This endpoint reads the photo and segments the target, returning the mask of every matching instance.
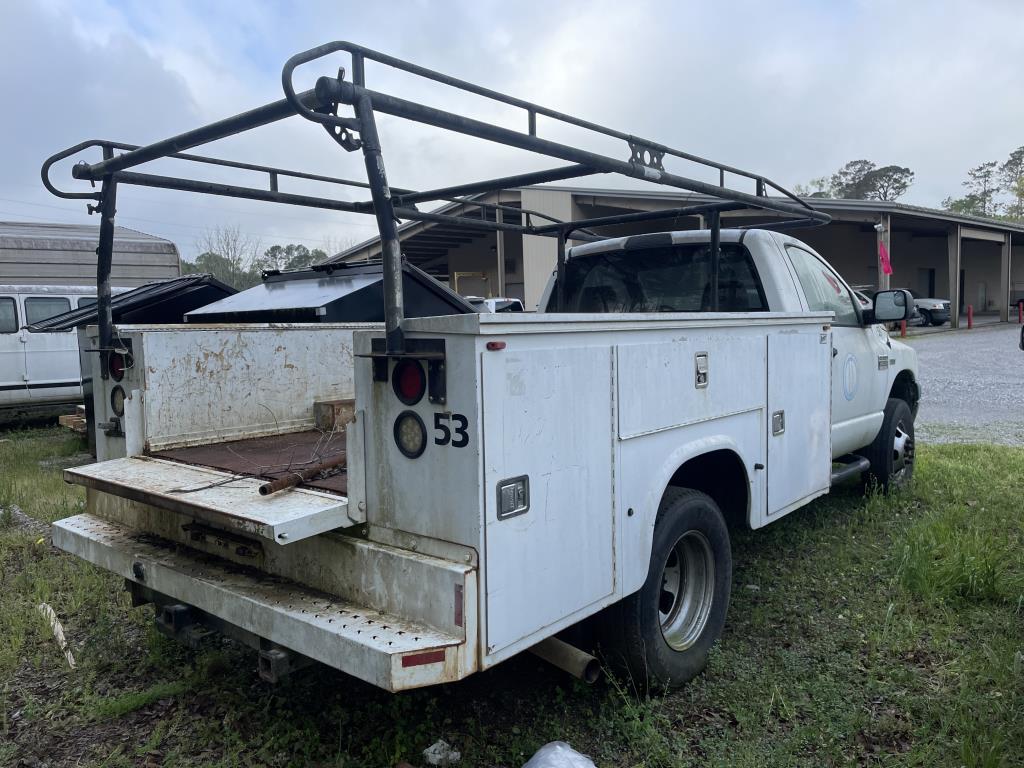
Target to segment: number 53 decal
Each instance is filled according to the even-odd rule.
[[[435,431],[434,444],[439,445],[450,445],[457,448],[466,447],[469,443],[469,436],[467,431],[468,421],[466,416],[456,413],[434,413],[434,427]]]

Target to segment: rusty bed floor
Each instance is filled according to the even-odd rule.
[[[247,475],[275,479],[296,471],[306,469],[325,460],[345,453],[345,432],[325,433],[318,430],[298,432],[151,452],[150,456]],[[328,475],[304,482],[301,486],[347,495],[347,474],[345,470],[328,470]]]

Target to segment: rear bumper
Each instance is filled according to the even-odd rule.
[[[240,629],[393,692],[458,680],[476,670],[475,654],[464,639],[357,604],[248,569],[242,569],[219,558],[196,552],[85,513],[53,524],[53,543],[58,547],[131,581],[198,609]]]

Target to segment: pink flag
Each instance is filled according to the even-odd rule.
[[[883,241],[879,240],[878,249],[883,274],[888,275],[894,274],[892,268],[889,254]]]

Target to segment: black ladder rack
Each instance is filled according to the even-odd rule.
[[[831,218],[764,176],[701,157],[515,98],[349,42],[337,41],[294,55],[285,65],[281,77],[285,98],[146,146],[104,140],[86,141],[49,157],[41,167],[43,185],[58,198],[98,200],[88,211],[102,213],[97,268],[100,349],[112,348],[109,282],[117,186],[127,184],[375,215],[382,244],[387,355],[404,353],[401,257],[397,223],[400,219],[439,222],[470,229],[498,230],[558,238],[558,277],[563,276],[566,239],[586,240],[599,239],[588,227],[673,218],[682,215],[706,214],[711,232],[712,301],[717,303],[717,292],[721,212],[752,208],[792,217],[772,226],[816,226],[828,223]],[[375,117],[379,113],[510,146],[569,163],[555,168],[418,192],[389,187]],[[467,199],[468,195],[606,173],[613,173],[714,197],[717,201],[662,211],[617,215],[566,223],[532,211],[518,224],[419,210],[417,203],[450,201],[487,211],[504,207]],[[365,182],[191,154],[188,150],[296,115],[320,124],[345,151],[362,151],[367,178]],[[366,88],[366,61],[389,67],[524,111],[526,131],[514,130]],[[128,169],[165,158],[267,174],[267,187],[242,186],[179,177],[133,172]],[[629,159],[618,159],[538,136],[537,117],[626,142]],[[337,52],[349,55],[352,78],[348,81],[344,67],[335,76],[320,76],[314,89],[296,93],[292,79],[296,68]],[[101,183],[100,191],[70,192],[59,189],[48,178],[53,164],[98,146],[103,158],[95,163],[78,162],[71,171],[75,179]],[[278,188],[281,179],[298,179],[369,191],[370,200],[353,201],[283,192]],[[718,172],[718,186],[666,171],[665,160],[673,158]],[[734,176],[753,184],[753,192],[742,192],[725,185]],[[340,115],[341,107],[351,107],[352,116]],[[537,217],[551,223],[535,223]],[[561,308],[561,278],[558,301]]]

